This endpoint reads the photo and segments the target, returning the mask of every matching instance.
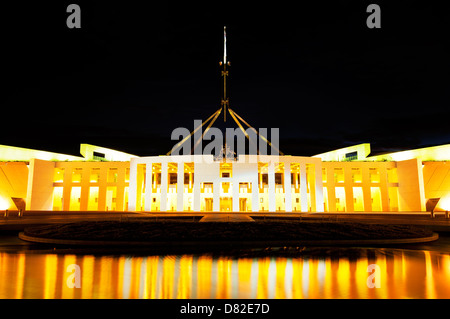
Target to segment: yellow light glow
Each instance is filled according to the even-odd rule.
[[[6,210],[10,208],[10,204],[9,201],[1,197],[0,198],[0,210]]]
[[[448,195],[440,199],[438,206],[442,209],[446,211],[450,211],[450,195]]]

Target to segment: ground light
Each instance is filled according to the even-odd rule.
[[[448,211],[450,210],[450,196],[447,196],[443,198],[442,197],[439,203],[439,205],[443,210]]]
[[[442,198],[441,198],[438,203],[437,206],[440,210],[445,211],[445,217],[448,218],[449,218],[450,204],[450,196],[446,196]]]
[[[10,205],[9,201],[5,200],[4,198],[0,197],[0,211],[5,211],[9,209]]]

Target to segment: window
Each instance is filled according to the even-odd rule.
[[[380,187],[371,187],[371,197],[372,207],[372,211],[380,211],[382,210],[381,201],[381,192]]]
[[[110,183],[117,183],[118,171],[118,169],[116,168],[109,168],[108,171],[107,182]]]
[[[80,210],[80,206],[81,200],[80,201],[81,193],[81,187],[73,187],[71,188],[70,197],[70,201],[69,210],[73,211],[77,211]]]
[[[156,173],[155,176],[156,184],[159,185],[161,184],[161,173]]]
[[[346,153],[345,156],[345,161],[350,161],[357,160],[358,156],[357,151],[353,151],[355,152]]]
[[[346,206],[346,195],[345,188],[343,187],[335,187],[336,205],[336,211],[346,211],[347,207]]]
[[[104,161],[105,159],[105,155],[104,153],[96,152],[94,150],[93,155],[93,159],[95,160]]]
[[[81,180],[82,168],[75,168],[72,173],[72,182],[81,182]]]
[[[100,168],[92,168],[90,172],[90,181],[91,183],[95,183],[99,182],[100,176]]]
[[[88,205],[87,209],[90,211],[94,211],[98,210],[98,205],[99,187],[97,186],[92,186],[90,187],[89,188],[89,192]]]
[[[177,173],[169,173],[169,184],[174,185],[172,184],[177,184]]]
[[[335,183],[343,183],[344,181],[344,173],[343,168],[334,168],[334,175]]]
[[[275,184],[277,185],[281,185],[282,183],[283,178],[282,177],[283,174],[281,173],[275,173]]]
[[[370,180],[373,183],[379,183],[380,181],[380,173],[378,168],[369,168]]]
[[[223,172],[222,175],[222,177],[230,177],[230,173],[228,172]]]
[[[126,182],[129,182],[130,172],[130,168],[126,168],[126,172],[125,179]]]
[[[364,211],[364,199],[363,188],[361,187],[353,187],[353,195],[354,207],[354,211]]]
[[[262,181],[263,185],[267,185],[268,183],[268,175],[267,173],[263,173],[262,176]]]
[[[64,178],[64,168],[55,168],[54,175],[54,182],[63,182]]]
[[[362,181],[362,173],[360,168],[352,168],[351,171],[352,175],[352,179],[353,183],[361,183]]]

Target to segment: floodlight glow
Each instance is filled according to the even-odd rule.
[[[450,195],[447,196],[442,198],[441,199],[439,202],[439,207],[444,210],[446,211],[450,211]]]
[[[1,197],[0,198],[0,210],[5,210],[9,209],[10,205],[9,201]]]

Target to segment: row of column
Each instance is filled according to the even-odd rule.
[[[76,167],[60,165],[59,168],[64,168],[64,179],[62,183],[56,183],[54,184],[63,186],[62,209],[66,211],[70,210],[71,193],[73,187],[81,187],[80,196],[80,211],[84,211],[88,210],[88,206],[90,191],[91,187],[98,187],[98,210],[103,211],[112,207],[107,207],[107,190],[108,186],[116,187],[116,210],[123,211],[125,204],[125,187],[127,186],[125,181],[126,167],[117,167],[117,182],[111,183],[107,183],[107,175],[109,167],[103,168],[99,171],[100,175],[99,182],[94,183],[90,181],[91,167],[84,167],[81,171],[81,182],[72,182],[72,173],[75,171]]]
[[[314,170],[311,170],[310,177],[309,175],[311,191],[311,201],[312,211],[320,212],[324,212],[323,193],[323,189],[321,175],[321,166],[313,163]],[[307,182],[306,167],[307,163],[303,162],[299,162],[300,170],[300,198],[301,212],[308,212]],[[291,182],[291,163],[285,163],[284,176],[285,202],[285,212],[292,212],[292,203]],[[269,175],[269,211],[275,211],[275,182],[274,178],[275,174],[275,167],[274,163],[269,163],[268,171]],[[273,198],[271,201],[271,195]]]
[[[233,184],[232,198],[233,197],[232,211],[239,211],[239,182],[245,182],[252,183],[252,211],[259,211],[259,194],[257,172],[254,177],[244,181],[233,177],[225,178],[220,177],[220,170],[218,170],[217,178],[212,181],[213,185],[213,211],[217,212],[220,211],[220,184],[225,181]],[[321,175],[321,165],[314,164],[314,174],[311,174],[311,185],[315,188],[311,199],[314,212],[324,212],[323,193],[323,189]],[[130,168],[129,208],[130,212],[136,210],[136,202],[139,202],[140,194],[137,189],[139,182],[139,177],[138,166],[132,164]],[[268,189],[269,211],[276,212],[275,181],[275,162],[269,162],[268,167]],[[167,211],[168,169],[168,162],[161,162],[161,169],[160,211]],[[292,212],[291,175],[290,162],[285,163],[284,178],[285,200],[285,212]],[[301,204],[301,212],[308,212],[306,163],[300,162],[300,182]],[[184,203],[184,169],[183,163],[178,163],[177,168],[177,211],[183,211]],[[146,173],[145,204],[144,211],[151,211],[152,194],[152,167],[153,163],[147,163],[140,166],[146,165]],[[201,195],[200,184],[203,182],[212,182],[208,180],[203,181],[196,176],[193,188],[193,211],[200,211],[201,205]]]
[[[377,187],[380,189],[381,203],[381,211],[389,211],[389,199],[387,175],[387,169],[383,166],[378,166],[377,168],[380,174],[380,181],[376,183],[372,183],[370,180],[370,172],[369,167],[361,167],[362,181],[361,183],[352,183],[352,173],[351,171],[352,167],[341,167],[344,171],[344,183],[336,183],[334,179],[334,170],[335,166],[330,165],[327,169],[327,182],[326,184],[328,197],[329,211],[336,211],[336,196],[335,191],[336,187],[343,187],[345,191],[345,206],[347,211],[354,211],[354,196],[353,187],[361,187],[363,192],[363,199],[364,211],[372,211],[372,200],[371,187]]]

